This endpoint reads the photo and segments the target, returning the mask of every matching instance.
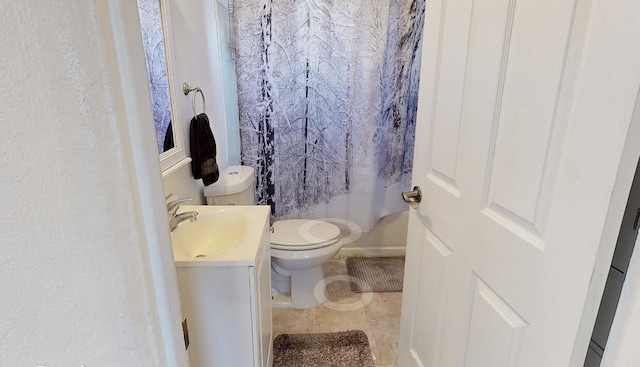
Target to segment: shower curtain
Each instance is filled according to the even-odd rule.
[[[270,205],[274,218],[323,218],[361,232],[371,230],[381,217],[408,209],[399,194],[410,185],[418,89],[422,31],[425,8],[425,0],[234,0],[234,27],[242,164],[254,166],[256,173],[256,199],[258,204]]]

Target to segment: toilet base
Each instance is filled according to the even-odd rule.
[[[282,293],[274,296],[272,303],[272,307],[277,308],[284,308],[307,309],[313,308],[319,306],[327,300],[324,291],[320,292],[314,292],[316,285],[324,281],[324,273],[321,265],[309,269],[299,270],[290,270],[290,294]],[[281,278],[283,275],[278,274]]]

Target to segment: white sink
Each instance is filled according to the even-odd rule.
[[[262,234],[265,229],[265,217],[268,213],[269,208],[264,206],[227,206],[181,205],[177,213],[192,211],[198,211],[197,221],[192,222],[186,220],[179,224],[171,234],[171,239],[176,266],[210,266],[223,264],[228,265],[246,265],[245,261],[254,259]]]

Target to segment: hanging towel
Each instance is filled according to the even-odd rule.
[[[202,113],[192,119],[190,125],[190,145],[192,172],[194,178],[198,179],[202,178],[204,185],[207,186],[217,181],[219,177],[219,169],[216,160],[216,152],[217,154],[215,139],[211,130],[208,118],[206,114]]]
[[[163,152],[167,151],[171,149],[175,146],[172,128],[172,122],[170,121],[166,131],[163,143]]]

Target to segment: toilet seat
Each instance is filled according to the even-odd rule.
[[[329,246],[339,241],[340,237],[340,231],[339,227],[327,222],[315,220],[297,219],[275,221],[272,227],[271,240],[271,248],[274,249],[290,251],[300,251],[311,250]]]
[[[302,246],[303,245],[281,245],[271,244],[271,248],[274,249],[288,251],[303,251],[316,249],[326,247],[336,243],[340,240],[335,238],[335,240],[318,244]]]

